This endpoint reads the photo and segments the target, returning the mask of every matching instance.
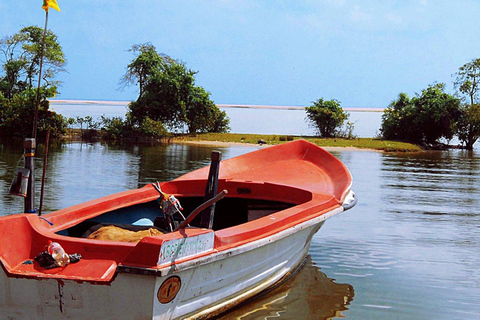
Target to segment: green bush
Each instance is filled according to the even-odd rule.
[[[164,126],[161,121],[157,121],[153,120],[148,117],[146,117],[143,121],[141,126],[140,129],[141,133],[147,136],[152,137],[159,138],[164,137],[168,135],[168,132]]]
[[[340,106],[340,102],[334,99],[332,100],[323,100],[323,98],[319,98],[312,106],[306,108],[307,116],[307,120],[314,126],[321,137],[327,138],[336,136],[339,132],[339,128],[343,125],[344,121],[348,119],[349,114],[343,110]]]
[[[422,145],[436,144],[440,138],[444,138],[448,140],[452,139],[455,133],[456,124],[460,116],[460,101],[451,95],[444,92],[444,84],[435,84],[422,91],[422,93],[411,99],[404,93],[399,94],[398,99],[393,101],[385,111],[382,117],[382,124],[380,130],[384,139],[393,140],[404,141]]]

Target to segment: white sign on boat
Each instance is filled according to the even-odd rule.
[[[162,243],[159,256],[158,263],[156,264],[160,265],[173,262],[173,261],[195,255],[212,250],[214,246],[214,232],[208,232],[210,233],[201,234],[197,236],[169,240]]]

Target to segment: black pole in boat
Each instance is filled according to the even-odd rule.
[[[225,197],[229,191],[225,190],[224,190],[218,194],[214,197],[210,199],[203,203],[191,212],[184,221],[183,221],[172,231],[175,231],[179,229],[186,228],[190,223],[200,212],[214,204]]]
[[[34,174],[35,168],[34,164],[35,148],[35,139],[31,138],[26,138],[24,141],[24,146],[25,168],[30,171],[29,179],[28,180],[27,195],[24,202],[24,213],[35,213],[34,202],[35,190],[34,183],[35,179]]]
[[[44,163],[42,175],[41,187],[40,204],[38,212],[39,217],[41,215],[43,206],[44,191],[46,172],[47,168],[48,154],[49,146],[50,130],[48,130],[46,135],[46,139],[45,146],[43,163]]]
[[[218,178],[219,174],[220,162],[222,157],[221,152],[217,151],[213,151],[211,154],[211,162],[207,184],[205,193],[204,202],[209,200],[216,196],[218,188]],[[213,225],[215,208],[215,202],[211,206],[202,211],[201,215],[201,219],[200,226],[204,228],[212,229]]]

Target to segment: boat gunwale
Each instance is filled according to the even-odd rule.
[[[178,260],[172,263],[149,268],[144,268],[133,266],[119,264],[119,271],[129,273],[126,269],[132,269],[143,270],[151,272],[151,275],[164,276],[224,259],[228,257],[235,256],[275,242],[291,235],[299,231],[320,223],[344,211],[342,206],[337,206],[312,218],[304,220],[293,226],[289,226],[284,229],[250,241],[245,241],[241,243],[212,250],[199,255],[193,256]]]
[[[315,200],[315,194],[311,200],[293,207],[273,213],[264,217],[240,225],[238,226],[248,227],[257,224],[268,225],[268,220],[276,220],[280,226],[275,228],[271,228],[268,232],[261,232],[256,236],[243,238],[239,241],[235,241],[231,243],[218,244],[218,240],[221,236],[222,231],[227,232],[234,230],[237,226],[215,231],[215,240],[216,244],[213,249],[199,254],[190,256],[162,265],[154,265],[147,267],[144,265],[126,264],[129,254],[126,255],[122,261],[116,261],[117,265],[117,271],[129,269],[145,270],[149,273],[157,274],[159,270],[161,275],[163,275],[218,260],[230,255],[235,255],[245,251],[251,246],[254,248],[260,245],[264,245],[307,227],[316,221],[322,221],[344,210],[339,203],[332,207],[324,207]],[[122,242],[77,238],[73,241],[72,237],[55,234],[55,238],[51,236],[55,233],[45,227],[45,223],[42,223],[38,216],[29,215],[20,217],[26,218],[33,232],[45,238],[50,238],[61,242],[62,239],[81,244],[101,245],[106,250],[117,250],[122,247],[132,253],[138,245],[148,244],[156,246],[160,250],[161,245],[165,240],[165,236],[172,238],[179,238],[176,234],[172,233],[161,236],[156,236],[148,237],[136,244]],[[295,221],[288,224],[281,224],[282,219],[276,219],[275,215],[283,214]],[[10,275],[19,275],[15,271],[16,267],[4,263],[3,259],[0,260]],[[88,279],[69,279],[66,275],[59,277],[65,280],[85,281],[94,283],[99,281]],[[185,229],[191,232],[208,232],[209,229]],[[310,211],[302,218],[298,220],[293,218],[304,213]],[[293,210],[297,212],[291,215],[284,212]],[[36,274],[31,276],[42,279],[42,275]],[[45,273],[44,278],[54,278],[50,275]],[[22,276],[29,277],[29,275],[23,273]]]

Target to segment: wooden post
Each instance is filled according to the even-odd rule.
[[[34,185],[35,177],[34,173],[35,169],[34,161],[35,151],[35,138],[26,138],[24,141],[24,150],[25,164],[25,168],[30,170],[30,174],[29,179],[27,193],[24,204],[24,213],[35,213],[34,201],[35,199],[35,189]]]
[[[211,162],[207,184],[206,188],[204,201],[208,201],[217,195],[218,185],[218,178],[219,174],[220,162],[222,157],[221,152],[217,151],[213,151],[211,154]],[[215,208],[215,203],[208,208],[202,211],[200,226],[206,228],[212,229],[213,225],[214,216]]]

